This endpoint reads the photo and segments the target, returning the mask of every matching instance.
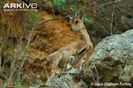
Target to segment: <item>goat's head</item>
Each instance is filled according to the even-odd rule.
[[[70,27],[70,31],[72,31],[79,32],[79,31],[84,29],[85,26],[84,25],[82,19],[81,21],[82,16],[81,18],[82,15],[76,15],[78,16],[71,17],[69,23]]]

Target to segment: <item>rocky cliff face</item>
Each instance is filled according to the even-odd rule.
[[[101,83],[101,85],[101,86],[105,86],[102,83],[106,82],[110,83],[112,82],[113,84],[117,83],[120,85],[116,85],[115,88],[118,87],[118,88],[125,87],[131,87],[132,84],[133,86],[133,69],[132,71],[133,63],[133,29],[121,34],[117,34],[115,35],[109,36],[103,39],[95,48],[93,53],[89,59],[85,64],[83,70],[83,77],[86,82],[90,84],[90,86],[93,86],[92,88],[97,85],[96,84],[94,85],[92,84],[96,82],[98,83]],[[127,85],[125,84],[124,83],[124,82],[128,84]],[[122,84],[119,83],[121,82]]]

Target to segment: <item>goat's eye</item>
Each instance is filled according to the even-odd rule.
[[[78,24],[79,21],[77,20],[76,19],[75,24]]]

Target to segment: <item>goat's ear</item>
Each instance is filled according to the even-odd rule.
[[[80,12],[76,15],[81,19],[82,19],[83,15],[84,14]]]
[[[71,22],[69,21],[73,18],[72,17],[68,15],[68,16],[65,17],[65,19],[67,22]]]

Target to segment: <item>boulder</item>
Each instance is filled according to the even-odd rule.
[[[115,88],[118,87],[118,88],[123,86],[124,88],[127,87],[131,87],[133,83],[133,48],[133,29],[121,34],[117,34],[110,36],[109,36],[105,38],[95,47],[94,51],[91,56],[85,64],[84,63],[83,72],[82,70],[83,77],[82,77],[86,83],[88,83],[89,86],[104,86],[108,83],[112,83],[112,86],[115,85]]]

